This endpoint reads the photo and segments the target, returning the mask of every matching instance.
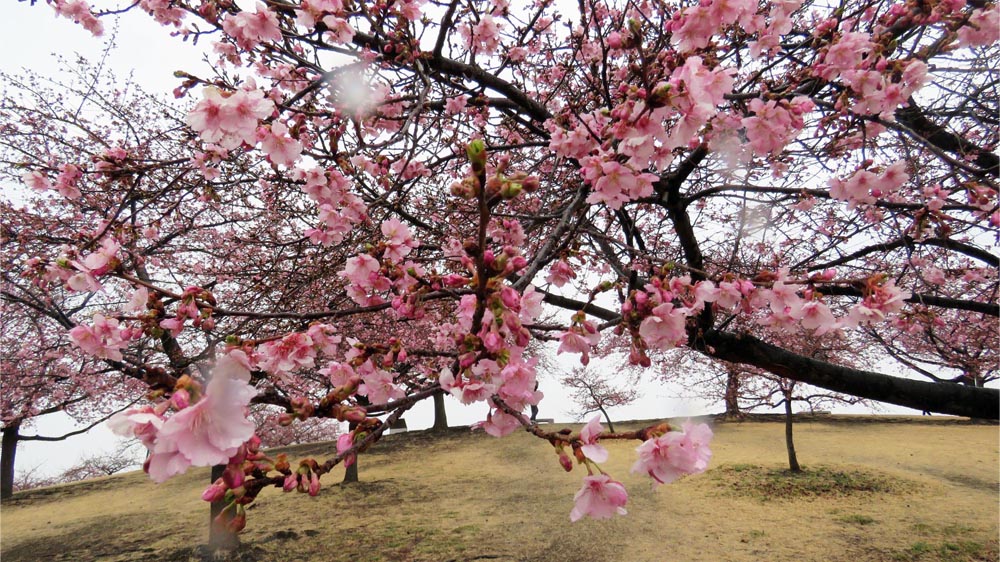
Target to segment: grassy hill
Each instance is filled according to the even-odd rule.
[[[628,474],[638,443],[608,442],[612,458],[603,468],[629,487],[629,515],[609,521],[568,522],[573,496],[586,472],[580,466],[565,474],[548,444],[522,432],[501,440],[460,429],[434,435],[418,432],[387,436],[361,460],[360,483],[341,486],[339,473],[326,476],[318,498],[267,489],[249,512],[239,559],[259,561],[663,561],[996,561],[998,557],[998,427],[937,418],[870,418],[834,416],[796,423],[796,447],[807,474],[796,477],[784,472],[783,424],[773,421],[716,424],[712,468],[704,474],[652,490],[648,478]],[[207,469],[199,469],[156,486],[141,472],[19,493],[0,510],[2,561],[187,561],[200,559],[198,545],[205,541],[209,508],[199,497],[209,480]],[[290,457],[310,455],[322,460],[335,449],[332,443],[292,448]],[[624,430],[645,425],[622,423]]]

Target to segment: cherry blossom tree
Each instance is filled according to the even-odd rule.
[[[861,346],[881,345],[909,369],[937,358],[985,383],[996,369],[998,175],[996,111],[997,5],[984,0],[812,2],[555,2],[268,0],[246,10],[227,0],[143,0],[107,11],[80,0],[50,0],[55,12],[100,35],[105,19],[121,11],[145,12],[183,39],[212,44],[214,76],[178,71],[180,107],[146,97],[82,95],[101,119],[71,120],[52,96],[4,103],[6,181],[17,178],[35,195],[10,211],[32,217],[48,236],[27,241],[10,300],[79,301],[63,327],[83,354],[152,388],[153,402],[114,418],[118,431],[140,438],[150,451],[147,472],[159,482],[192,466],[226,465],[203,497],[221,507],[219,522],[236,532],[245,524],[246,507],[268,485],[316,495],[323,475],[363,453],[413,404],[443,393],[485,412],[479,428],[498,437],[523,428],[555,447],[561,466],[588,470],[570,519],[624,514],[627,487],[602,469],[602,439],[642,440],[633,471],[662,484],[708,468],[710,428],[660,425],[633,432],[605,432],[596,419],[578,435],[544,431],[522,413],[539,402],[530,343],[549,338],[586,366],[602,339],[617,337],[637,367],[685,349],[839,393],[945,413],[997,419],[997,389],[916,379],[802,354],[787,343],[786,333],[850,333]],[[338,440],[338,455],[297,465],[265,455],[245,412],[252,402],[284,409],[283,423],[329,417],[355,425]],[[9,85],[31,98],[32,84]]]
[[[614,432],[614,426],[607,409],[630,404],[638,398],[639,394],[637,389],[633,386],[619,388],[615,386],[608,380],[608,376],[592,369],[582,368],[574,368],[571,374],[561,379],[564,387],[571,389],[571,397],[578,408],[571,414],[577,418],[583,418],[592,413],[599,412],[604,418],[608,425],[610,431]],[[637,381],[631,381],[634,385]]]

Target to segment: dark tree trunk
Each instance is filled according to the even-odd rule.
[[[3,428],[2,433],[2,448],[0,448],[0,478],[0,499],[8,499],[12,497],[13,491],[15,460],[16,451],[19,435],[20,420],[18,420]]]
[[[346,467],[345,476],[342,483],[355,483],[359,481],[358,466],[358,462],[357,457],[354,462],[350,466]]]
[[[434,422],[431,431],[442,431],[448,429],[448,424],[445,406],[445,400],[444,391],[438,391],[433,395],[434,411]]]
[[[793,439],[793,424],[792,407],[791,392],[786,393],[784,402],[785,406],[785,435],[787,452],[788,454],[789,468],[791,472],[801,472],[801,468],[797,460]]]
[[[739,407],[739,403],[740,379],[737,373],[731,372],[727,374],[725,394],[725,417],[728,419],[734,419],[742,417],[742,413]]]
[[[615,431],[612,421],[609,415],[604,408],[599,406],[599,410],[603,415],[608,425],[610,433],[614,433]]]
[[[355,460],[351,465],[346,467],[345,476],[342,483],[355,483],[359,481],[358,468],[358,459],[359,455],[355,455]],[[349,430],[353,432],[358,425],[354,422],[349,422]]]
[[[536,422],[539,411],[537,404],[531,404],[530,407],[531,414],[530,419],[531,422]],[[537,379],[532,390],[537,391],[539,386]]]
[[[226,505],[224,500],[210,503],[209,539],[208,547],[211,552],[235,550],[239,545],[239,535],[231,530],[228,524],[233,518],[235,514],[232,510],[224,512]],[[214,465],[211,469],[211,482],[214,482],[223,475],[226,465]]]

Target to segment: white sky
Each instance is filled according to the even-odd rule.
[[[107,40],[115,36],[117,47],[110,52],[106,64],[122,79],[131,73],[134,80],[147,91],[167,95],[180,83],[173,75],[174,70],[184,69],[202,75],[207,75],[201,55],[202,49],[210,49],[210,42],[206,41],[196,47],[170,36],[168,29],[155,24],[144,14],[127,14],[119,18],[116,26],[112,20],[105,20],[105,37],[97,38],[65,18],[56,18],[51,8],[41,1],[32,6],[26,2],[7,3],[0,21],[0,34],[7,46],[4,57],[0,57],[0,70],[15,74],[28,67],[43,76],[56,76],[61,66],[54,55],[61,55],[71,64],[78,52],[92,61],[99,61]],[[16,462],[18,472],[38,467],[38,474],[55,475],[76,464],[79,459],[113,449],[119,440],[103,425],[85,434],[58,443],[28,442],[19,446]],[[699,399],[678,397],[681,391],[662,384],[645,383],[640,398],[631,406],[611,409],[612,418],[620,420],[686,416],[723,411],[721,403],[712,404]],[[567,413],[574,406],[560,391],[556,376],[540,377],[540,390],[547,395],[540,406],[539,417],[571,422]],[[466,406],[448,399],[448,417],[451,425],[466,425],[482,420],[486,412],[486,405]],[[70,419],[62,415],[51,415],[38,420],[25,434],[58,435],[74,429]],[[433,420],[432,402],[427,401],[414,407],[406,416],[410,429],[428,428]],[[564,356],[557,361],[566,374],[578,363],[578,356]],[[866,407],[846,407],[833,410],[839,413],[870,413]],[[919,411],[889,406],[883,412],[915,414]],[[599,369],[599,360],[595,359],[591,366]]]

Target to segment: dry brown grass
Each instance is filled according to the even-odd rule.
[[[605,469],[630,487],[629,515],[610,521],[569,522],[568,515],[583,473],[564,474],[547,444],[523,433],[499,440],[458,430],[436,436],[414,433],[388,437],[361,460],[361,483],[337,486],[338,473],[326,478],[321,494],[315,499],[268,489],[250,514],[240,558],[244,560],[293,562],[301,560],[400,561],[802,561],[995,562],[998,557],[998,427],[949,423],[850,423],[834,419],[796,424],[796,445],[808,475],[795,478],[784,473],[783,425],[776,423],[717,423],[711,471],[653,491],[645,479],[628,473],[636,443],[609,443],[612,457]],[[204,541],[208,507],[198,498],[208,479],[207,470],[197,470],[158,486],[137,473],[18,494],[2,508],[2,557],[5,562],[46,560],[185,561],[198,559],[195,545]],[[296,453],[326,455],[331,447],[316,444]]]

